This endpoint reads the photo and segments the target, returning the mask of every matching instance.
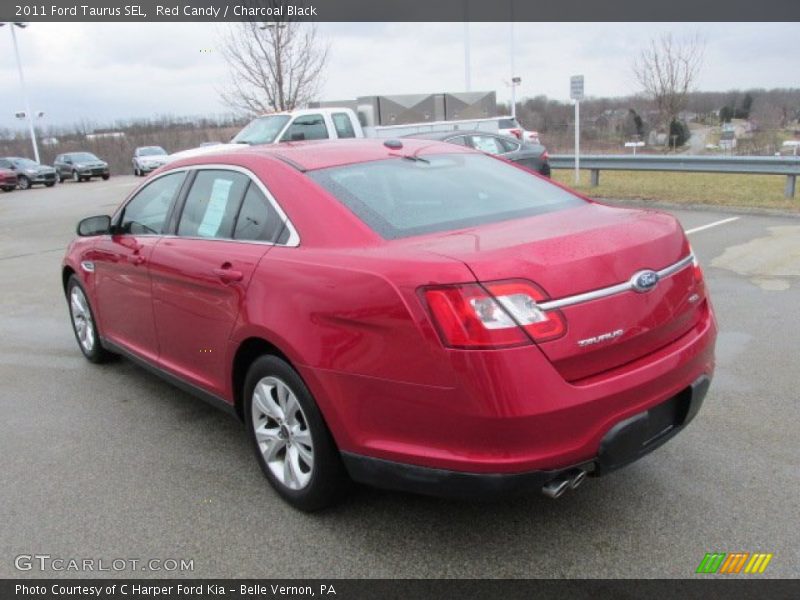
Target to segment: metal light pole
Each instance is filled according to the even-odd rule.
[[[470,37],[469,22],[465,20],[464,25],[464,57],[465,79],[465,91],[471,91],[470,54]]]
[[[20,22],[12,22],[10,26],[17,65],[20,82],[22,89],[24,102],[33,149],[34,157],[35,161],[39,164],[40,160],[35,133],[32,114],[25,84],[24,76],[21,63],[15,31],[15,27],[24,28],[28,25]],[[6,23],[0,23],[0,26],[6,25]]]
[[[515,74],[515,50],[514,29],[513,12],[512,13],[512,19],[510,22],[510,55],[511,77],[512,86],[511,89],[511,114],[512,118],[516,118],[516,87],[520,79]],[[512,3],[512,12],[513,11],[513,5]]]

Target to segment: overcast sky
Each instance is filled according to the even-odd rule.
[[[217,49],[225,24],[207,23],[37,23],[16,31],[33,111],[46,111],[45,124],[67,125],[86,119],[103,124],[118,118],[148,117],[163,114],[187,115],[219,114],[229,111],[219,100],[218,90],[226,83],[226,65]],[[516,74],[522,77],[520,97],[542,94],[566,100],[570,74],[585,74],[587,95],[627,95],[638,91],[631,74],[631,59],[652,35],[669,31],[677,35],[699,32],[707,41],[705,60],[698,87],[702,91],[754,87],[800,87],[797,50],[800,23],[647,24],[643,23],[515,23]],[[460,23],[320,23],[320,35],[331,43],[331,53],[322,95],[324,99],[354,98],[359,95],[464,91],[464,26]],[[500,100],[509,98],[511,26],[507,23],[474,23],[470,25],[472,90],[496,90]],[[21,124],[12,115],[23,106],[8,26],[0,29],[0,127],[17,127]]]

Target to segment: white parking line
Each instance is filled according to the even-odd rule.
[[[741,217],[733,217],[714,222],[701,226],[690,229],[685,232],[688,235],[724,224],[728,223],[733,222],[739,219]]]

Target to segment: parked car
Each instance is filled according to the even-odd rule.
[[[681,431],[697,415],[713,373],[716,326],[703,275],[679,222],[666,213],[601,205],[504,161],[464,146],[421,140],[362,139],[254,147],[173,162],[135,188],[113,215],[83,219],[63,261],[62,281],[79,350],[93,363],[120,353],[243,420],[261,469],[276,491],[294,507],[314,511],[339,499],[349,478],[363,483],[430,494],[476,497],[538,490],[553,498],[582,483],[587,475],[603,475],[645,455]]]
[[[136,147],[132,160],[134,176],[143,176],[162,166],[168,162],[168,152],[159,146]]]
[[[544,146],[537,144],[524,143],[513,137],[497,135],[480,131],[459,131],[416,134],[408,137],[436,140],[471,147],[486,153],[502,157],[512,162],[517,163],[548,177],[551,173],[548,154]]]
[[[16,172],[10,168],[0,167],[0,188],[5,192],[13,191],[17,187],[18,181]],[[1,158],[0,162],[2,162]]]
[[[104,180],[109,180],[110,174],[108,163],[102,160],[90,152],[72,152],[58,155],[53,163],[58,175],[59,181],[62,182],[67,178],[71,178],[74,182],[87,181],[94,177],[100,177]]]
[[[42,165],[28,158],[16,157],[5,157],[0,159],[0,169],[6,169],[14,171],[16,175],[18,187],[23,190],[27,190],[34,185],[44,185],[51,188],[56,182],[56,173],[53,167]]]
[[[520,124],[516,118],[508,116],[510,117],[498,117],[498,133],[502,135],[506,135],[528,143],[539,144],[540,141],[538,132],[525,130]]]

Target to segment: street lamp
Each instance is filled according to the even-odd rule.
[[[12,22],[10,28],[12,36],[19,77],[22,89],[25,107],[33,149],[35,161],[40,162],[39,154],[35,134],[33,122],[33,117],[25,85],[24,77],[19,54],[15,31],[15,27],[24,28],[28,25],[22,22]],[[9,23],[0,23],[1,27]]]

